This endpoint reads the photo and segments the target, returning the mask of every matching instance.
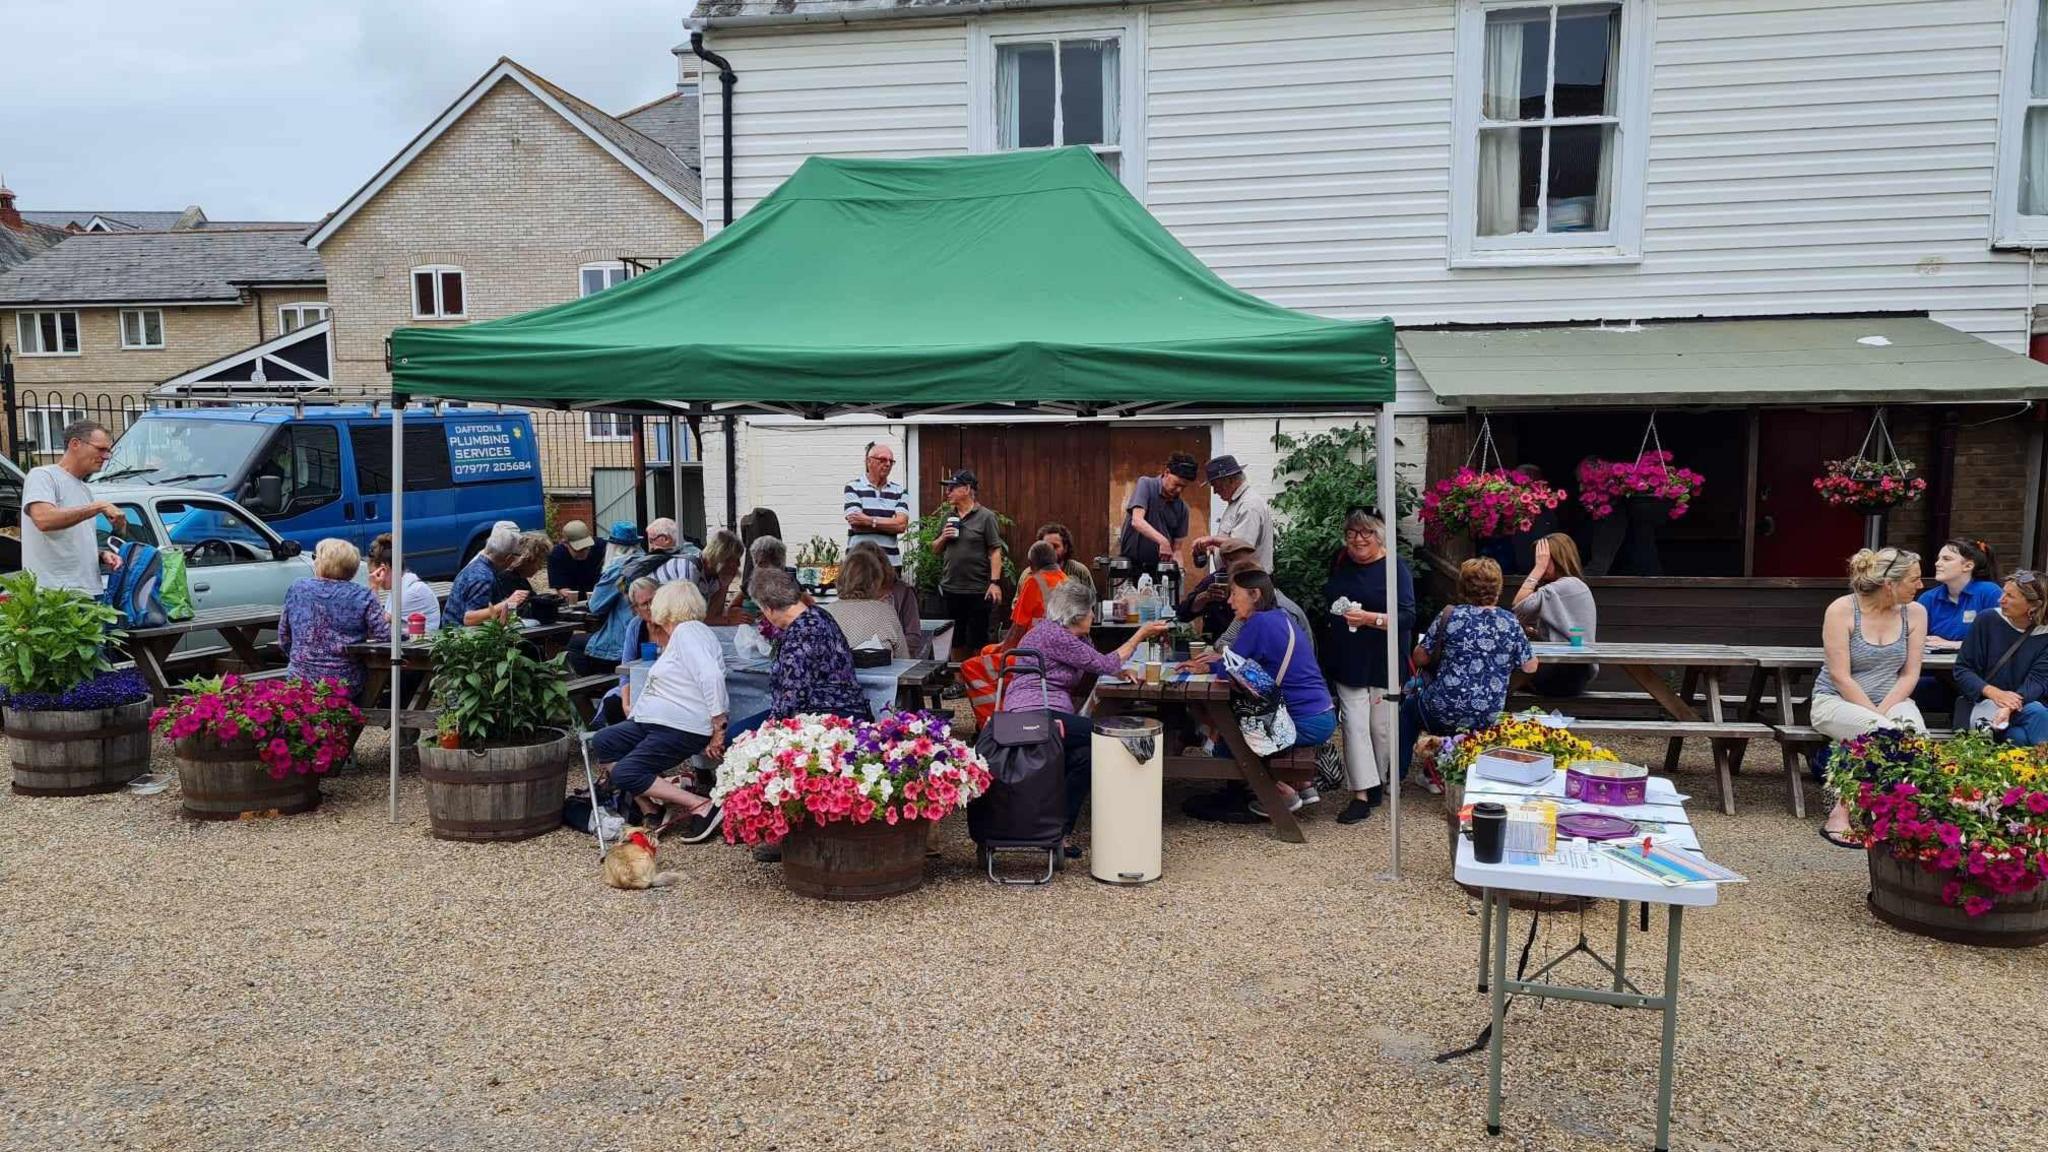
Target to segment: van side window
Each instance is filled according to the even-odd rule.
[[[405,488],[410,491],[445,489],[453,487],[446,433],[443,424],[433,423],[404,429]],[[351,425],[350,434],[356,463],[358,493],[365,497],[375,494],[388,494],[391,490],[391,435],[388,426]]]
[[[339,499],[341,495],[339,437],[335,427],[319,424],[284,425],[271,440],[259,462],[252,471],[252,478],[268,475],[278,477],[283,483],[281,515],[295,515],[318,508]]]

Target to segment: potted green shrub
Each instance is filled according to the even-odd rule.
[[[517,627],[495,620],[473,627],[444,629],[433,641],[433,686],[440,714],[438,732],[420,743],[420,757],[432,834],[441,839],[484,842],[528,839],[559,828],[567,777],[576,748],[576,737],[564,728],[574,720],[562,655],[543,661],[530,654]]]
[[[32,573],[20,572],[0,580],[0,634],[7,642],[0,650],[0,692],[14,792],[26,795],[57,796],[112,792],[149,770],[149,691],[134,669],[115,670],[105,656],[105,644],[124,635],[111,627],[118,618],[114,610],[74,590],[40,587]]]

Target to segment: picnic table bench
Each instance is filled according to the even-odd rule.
[[[1221,733],[1233,755],[1228,759],[1205,755],[1191,756],[1169,751],[1161,758],[1165,779],[1242,781],[1249,786],[1269,816],[1275,837],[1294,843],[1305,843],[1306,837],[1296,817],[1281,800],[1276,780],[1298,787],[1309,782],[1315,774],[1315,749],[1291,748],[1271,758],[1258,757],[1245,742],[1230,707],[1230,683],[1226,678],[1212,675],[1183,679],[1169,678],[1156,685],[1104,678],[1096,683],[1097,715],[1108,716],[1129,712],[1148,704],[1163,711],[1179,711]]]
[[[280,667],[274,655],[267,657],[258,640],[262,632],[276,629],[281,613],[281,606],[239,605],[199,610],[191,618],[154,627],[127,629],[122,645],[142,675],[156,704],[163,705],[174,691],[179,672],[197,670],[192,666],[228,653],[236,657],[247,673],[254,674]],[[213,631],[220,633],[225,645],[181,654],[175,652],[177,645],[191,635]]]
[[[1725,711],[1722,679],[1727,670],[1756,668],[1756,660],[1743,650],[1723,645],[1610,642],[1575,646],[1553,642],[1531,645],[1541,663],[1561,665],[1596,665],[1621,671],[1642,690],[1641,702],[1653,704],[1664,713],[1662,718],[1646,720],[1575,718],[1570,728],[1581,734],[1664,737],[1667,741],[1664,772],[1675,772],[1686,738],[1706,738],[1712,747],[1722,810],[1729,815],[1735,814],[1732,775],[1748,740],[1770,738],[1774,732],[1767,724],[1730,718]],[[1676,673],[1680,682],[1675,690],[1664,674]],[[1704,715],[1694,700],[1703,689]]]

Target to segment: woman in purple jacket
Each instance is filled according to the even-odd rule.
[[[1135,678],[1123,667],[1140,644],[1166,633],[1170,624],[1159,620],[1141,626],[1120,648],[1108,653],[1098,652],[1087,639],[1092,625],[1094,602],[1093,585],[1070,579],[1054,587],[1046,599],[1046,615],[1033,623],[1016,648],[1037,652],[1044,665],[1043,677],[1034,672],[1013,674],[1002,694],[1003,712],[1050,709],[1061,729],[1065,756],[1067,806],[1065,831],[1072,834],[1082,801],[1089,789],[1092,725],[1089,718],[1078,714],[1074,693],[1090,677],[1117,675]],[[1078,855],[1069,847],[1068,856]]]

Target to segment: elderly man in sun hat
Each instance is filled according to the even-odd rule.
[[[602,554],[595,548],[596,540],[587,523],[577,518],[562,524],[559,540],[548,553],[547,566],[549,588],[570,598],[589,596],[602,572]]]
[[[1226,538],[1236,538],[1249,544],[1261,570],[1271,573],[1274,560],[1274,536],[1271,513],[1264,497],[1253,489],[1240,464],[1233,455],[1218,455],[1206,463],[1204,478],[1211,490],[1225,501],[1225,508],[1215,521],[1213,534],[1195,539],[1192,548],[1199,561],[1209,549],[1216,547]]]

